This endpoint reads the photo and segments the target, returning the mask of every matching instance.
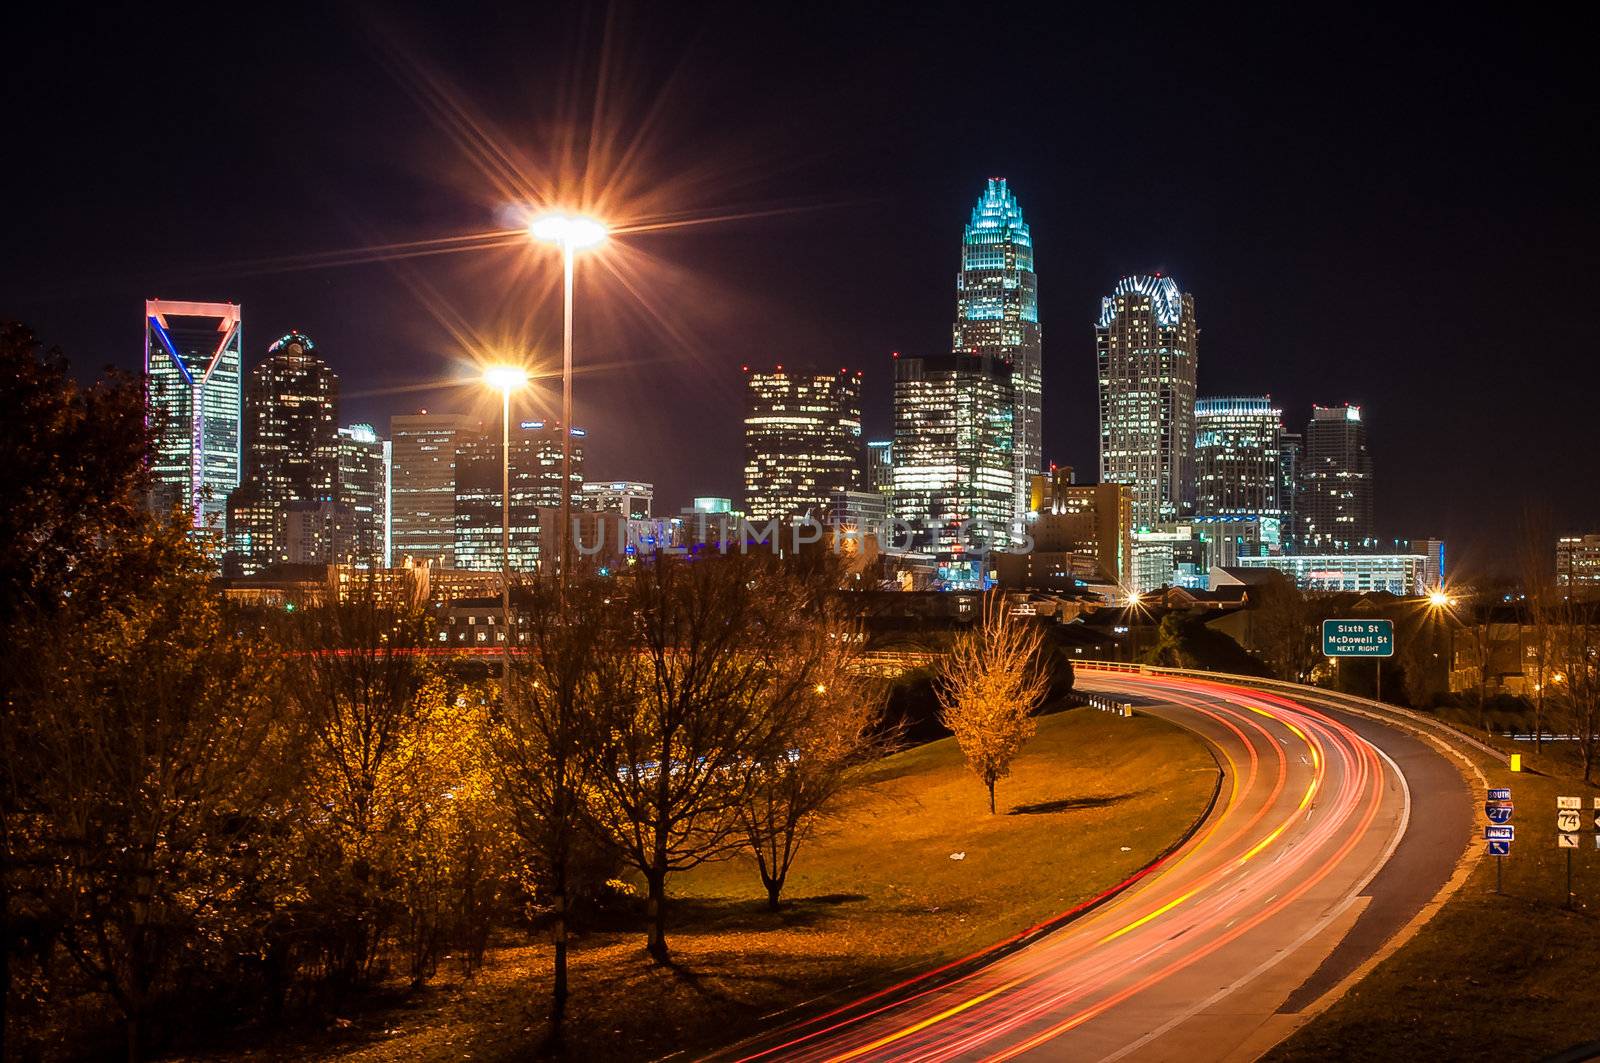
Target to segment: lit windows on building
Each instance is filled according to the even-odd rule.
[[[1030,477],[1042,468],[1042,388],[1041,335],[1031,232],[1016,197],[1003,178],[990,178],[963,231],[961,270],[957,279],[957,312],[952,341],[954,352],[994,357],[1010,366],[1013,395],[1013,522],[1024,520]]]
[[[1304,450],[1300,464],[1300,485],[1296,513],[1296,536],[1299,548],[1309,553],[1337,553],[1369,550],[1375,547],[1372,461],[1368,450],[1366,426],[1359,406],[1347,405],[1329,407],[1315,406],[1304,435]]]
[[[653,498],[653,484],[634,481],[598,481],[582,483],[581,492],[582,505],[585,510],[622,513],[629,520],[650,520]]]
[[[456,475],[456,449],[459,438],[474,432],[474,421],[464,415],[423,412],[417,414],[392,416],[390,420],[391,463],[389,513],[390,564],[399,566],[409,557],[415,562],[432,561],[445,570],[454,567]]]
[[[861,481],[861,373],[841,369],[834,373],[778,367],[769,372],[746,369],[744,436],[745,511],[753,522],[791,519],[809,515],[820,518],[836,490],[857,490]]]
[[[456,448],[454,517],[455,537],[453,556],[455,568],[474,570],[500,570],[504,562],[502,538],[502,441],[498,434],[474,434],[459,436]],[[540,508],[559,511],[562,492],[562,439],[559,425],[529,420],[514,428],[510,437],[510,568],[517,572],[536,571],[543,559]],[[573,428],[572,478],[568,485],[573,510],[582,508],[583,429]]]
[[[916,549],[933,554],[944,585],[954,588],[982,587],[990,577],[979,568],[974,554],[1011,544],[1015,507],[1012,452],[1012,367],[994,356],[958,353],[942,357],[896,357],[894,391],[894,507],[897,518],[911,525]]]
[[[1426,593],[1430,586],[1429,575],[1436,565],[1427,554],[1312,554],[1240,557],[1235,566],[1243,568],[1268,568],[1284,573],[1302,590],[1317,592],[1386,592],[1401,596],[1412,596]]]
[[[1600,591],[1600,534],[1587,534],[1561,537],[1556,542],[1556,575],[1558,586],[1575,595],[1591,594]]]
[[[1195,407],[1196,436],[1195,441],[1195,514],[1208,517],[1251,515],[1281,519],[1284,508],[1282,501],[1282,430],[1281,411],[1272,405],[1270,397],[1199,398]]]
[[[358,424],[337,430],[337,473],[336,500],[351,511],[354,521],[354,531],[350,548],[349,563],[359,568],[386,568],[388,553],[388,510],[391,451],[389,442],[379,438],[372,425]]]
[[[1125,277],[1103,301],[1096,327],[1100,433],[1101,482],[1127,484],[1132,490],[1135,525],[1150,526],[1175,520],[1193,513],[1197,335],[1193,299],[1170,278],[1157,275]]]

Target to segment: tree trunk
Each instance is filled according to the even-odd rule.
[[[659,963],[666,963],[668,959],[668,950],[665,938],[665,909],[664,872],[653,870],[646,873],[648,888],[648,898],[647,911],[649,922],[648,953]]]
[[[780,906],[779,899],[783,883],[782,879],[764,876],[768,897],[768,905],[769,911],[777,912]]]
[[[995,791],[995,780],[989,779],[987,784],[989,799],[989,811],[992,816],[996,813]]]
[[[554,1032],[559,1033],[563,1021],[568,992],[567,949],[567,900],[564,869],[558,871],[554,898],[553,951],[553,992],[551,1006],[551,1022]]]

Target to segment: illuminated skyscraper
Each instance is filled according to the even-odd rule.
[[[1305,432],[1297,515],[1300,547],[1307,554],[1330,554],[1368,551],[1375,547],[1372,462],[1367,446],[1366,429],[1359,406],[1346,405],[1333,407],[1313,406],[1313,415]]]
[[[391,456],[390,443],[379,438],[371,425],[359,424],[337,430],[337,503],[349,510],[354,522],[348,561],[358,567],[386,567],[388,554],[388,511]]]
[[[892,440],[875,440],[866,442],[864,457],[863,480],[863,490],[880,493],[886,496],[892,496],[894,487],[893,482],[893,463]]]
[[[924,358],[896,357],[894,391],[894,515],[913,526],[917,548],[933,553],[947,587],[981,586],[988,576],[973,563],[973,549],[1009,546],[1014,510],[1012,443],[1013,394],[1011,366],[994,356],[957,353]],[[963,533],[964,521],[972,525]]]
[[[392,416],[390,420],[391,453],[390,510],[390,565],[399,566],[408,557],[417,562],[432,561],[442,568],[454,568],[456,472],[457,439],[472,432],[475,423],[465,415],[421,412],[417,414]]]
[[[338,470],[337,435],[338,376],[315,352],[315,342],[301,332],[291,332],[270,345],[266,359],[250,373],[244,416],[245,485],[228,504],[228,570],[234,574],[251,575],[287,558],[283,549],[284,506],[293,501],[334,501]]]
[[[839,369],[836,373],[788,369],[780,365],[770,372],[751,371],[746,366],[745,459],[745,511],[752,523],[811,515],[819,519],[836,491],[857,489],[861,481],[861,373]]]
[[[221,536],[228,497],[241,481],[241,409],[242,323],[238,304],[148,300],[145,305],[144,383],[154,429],[151,506],[163,512],[179,506],[195,527]]]
[[[502,441],[498,432],[482,434],[464,433],[456,439],[453,562],[458,569],[500,570],[504,563],[502,537]],[[510,435],[510,565],[514,571],[536,571],[542,557],[539,509],[558,513],[562,487],[562,443],[559,426],[541,421],[522,422]],[[571,506],[575,511],[582,507],[583,429],[573,428]]]
[[[991,178],[973,210],[963,235],[961,269],[957,279],[957,318],[953,331],[953,351],[992,357],[1010,366],[1013,395],[1013,520],[1020,523],[1026,514],[1031,476],[1042,468],[1042,393],[1041,338],[1031,233],[1016,198],[1003,178]]]
[[[1135,526],[1149,528],[1193,512],[1195,469],[1196,328],[1193,299],[1170,278],[1159,276],[1126,276],[1103,301],[1096,329],[1100,418],[1101,482],[1128,484],[1132,489]]]
[[[1202,516],[1255,515],[1280,519],[1283,509],[1281,497],[1282,428],[1281,411],[1274,407],[1269,396],[1198,399],[1195,406],[1196,430],[1195,454],[1197,471],[1195,513]]]

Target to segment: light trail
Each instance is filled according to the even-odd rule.
[[[1086,1058],[1124,1054],[1148,1043],[1163,1011],[1187,1020],[1192,999],[1211,997],[1222,986],[1242,985],[1272,965],[1260,960],[1297,949],[1334,918],[1392,852],[1405,820],[1393,808],[1396,774],[1371,743],[1333,715],[1279,694],[1197,678],[1083,670],[1080,684],[1156,703],[1148,711],[1195,729],[1218,753],[1228,782],[1216,810],[1187,843],[1100,902],[1056,923],[1050,936],[1028,940],[1029,932],[788,1028],[726,1058],[936,1063],[956,1059],[1008,1059],[1047,1048],[1051,1057]],[[1138,1000],[1136,1013],[1121,1006]]]

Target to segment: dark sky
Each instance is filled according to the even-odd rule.
[[[519,246],[326,267],[376,245],[503,230],[521,189],[566,196],[607,187],[606,209],[623,221],[759,216],[629,235],[580,272],[578,422],[591,430],[590,474],[655,481],[661,508],[740,489],[740,364],[790,361],[865,369],[870,435],[887,430],[889,353],[948,350],[961,227],[987,175],[1008,176],[1035,234],[1044,343],[1046,457],[1093,475],[1096,431],[1092,326],[1100,298],[1124,273],[1164,271],[1194,294],[1200,326],[1200,394],[1271,393],[1298,426],[1314,403],[1360,402],[1370,424],[1382,535],[1442,535],[1486,559],[1503,552],[1527,505],[1548,506],[1561,529],[1600,529],[1597,489],[1594,176],[1581,159],[1596,141],[1593,57],[1569,25],[1532,5],[1467,25],[1461,15],[1345,17],[1285,10],[1221,15],[1209,4],[1178,14],[1100,4],[1100,13],[1007,5],[478,6],[456,3],[395,7],[255,5],[249,14],[139,4],[107,16],[33,14],[8,47],[0,315],[24,319],[83,368],[138,367],[144,297],[241,301],[249,363],[291,326],[309,332],[343,378],[345,423],[418,409],[483,408],[473,389],[438,385],[464,372],[471,349],[510,343],[546,364],[559,349],[558,260]]]

